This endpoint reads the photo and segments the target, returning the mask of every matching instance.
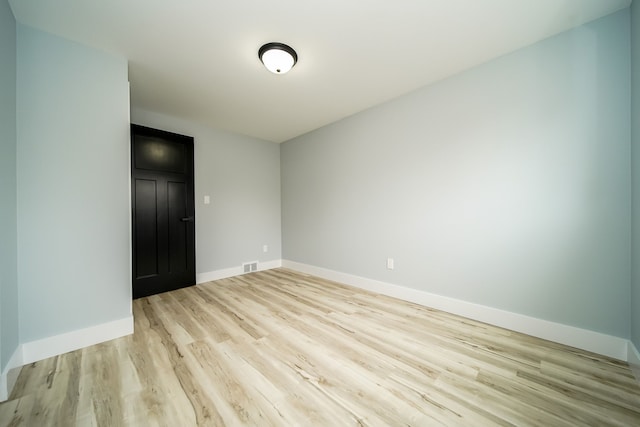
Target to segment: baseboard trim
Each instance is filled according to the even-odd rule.
[[[631,340],[628,345],[628,362],[637,382],[640,384],[640,353]]]
[[[125,336],[133,333],[133,316],[130,315],[124,318],[94,326],[28,342],[22,344],[22,364],[24,365],[89,346]]]
[[[0,374],[0,402],[6,401],[14,388],[21,366],[23,365],[22,360],[22,347],[18,346],[9,360],[7,364]]]
[[[14,386],[22,366],[48,358],[96,344],[129,335],[133,333],[133,314],[121,319],[86,328],[57,335],[20,344],[7,364],[0,376],[0,402],[7,400]]]
[[[451,313],[518,332],[611,357],[619,360],[628,361],[628,340],[622,338],[528,316],[430,293],[336,271],[288,260],[282,260],[283,267],[375,292]]]
[[[201,273],[196,274],[196,283],[199,284],[245,274],[243,271],[241,266],[224,269]],[[264,262],[258,262],[258,267],[257,271],[262,271],[280,267],[282,266],[282,260],[278,259]]]

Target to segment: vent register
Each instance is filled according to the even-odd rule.
[[[257,271],[257,266],[258,262],[256,261],[254,261],[252,262],[243,263],[242,265],[243,273],[248,273]]]

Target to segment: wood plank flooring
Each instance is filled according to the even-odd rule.
[[[212,282],[134,301],[135,334],[24,366],[10,400],[0,405],[0,426],[473,426],[640,426],[640,389],[626,363],[579,350],[284,269],[275,269]]]

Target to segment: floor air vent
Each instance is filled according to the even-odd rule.
[[[257,261],[253,261],[255,262],[242,263],[243,273],[248,273],[252,272],[257,271]]]

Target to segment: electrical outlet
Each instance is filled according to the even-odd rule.
[[[266,253],[268,252],[268,245],[264,244],[266,245],[263,245],[263,252]]]
[[[394,259],[392,258],[387,258],[387,264],[386,262],[387,269],[392,270],[394,269]]]

